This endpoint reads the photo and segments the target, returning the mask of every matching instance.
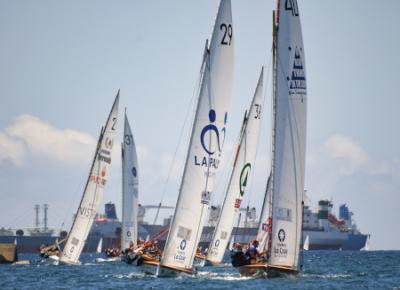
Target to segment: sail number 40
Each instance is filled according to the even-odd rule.
[[[292,15],[295,16],[299,16],[299,14],[297,0],[286,0],[285,5],[285,10],[290,10],[292,11]]]
[[[231,44],[232,39],[233,35],[233,29],[231,24],[227,24],[223,23],[220,25],[220,29],[223,33],[223,35],[221,41],[221,45],[226,45],[230,46]]]

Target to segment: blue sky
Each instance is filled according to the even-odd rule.
[[[68,228],[81,195],[93,153],[95,141],[108,113],[117,90],[121,88],[120,119],[119,128],[122,128],[122,111],[126,105],[138,150],[140,166],[140,199],[143,204],[159,203],[176,147],[180,144],[164,200],[166,204],[175,204],[187,145],[193,107],[191,101],[196,90],[204,42],[210,33],[218,4],[216,0],[190,1],[150,1],[143,1],[0,1],[0,83],[1,107],[0,122],[0,226],[22,227],[33,226],[33,204],[49,203],[50,226]],[[306,58],[309,104],[308,113],[307,160],[306,185],[312,207],[322,198],[332,198],[337,208],[342,202],[349,205],[361,231],[372,234],[371,244],[373,249],[400,249],[400,234],[398,223],[400,216],[400,192],[399,115],[398,80],[400,36],[398,32],[400,3],[396,0],[376,1],[331,1],[305,0],[299,1]],[[248,108],[262,64],[268,72],[271,46],[271,12],[275,5],[273,0],[232,0],[235,44],[235,81],[226,157],[228,161],[237,137],[244,110]],[[244,202],[260,207],[269,168],[271,74],[267,73],[266,101],[258,161],[251,193]],[[120,205],[120,172],[119,152],[115,151],[110,180],[105,190],[104,201],[114,201]],[[213,199],[216,204],[221,201],[225,173],[221,173]],[[187,110],[190,117],[184,125]],[[178,140],[183,126],[183,137]]]

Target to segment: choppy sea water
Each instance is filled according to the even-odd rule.
[[[198,275],[193,277],[159,278],[145,275],[137,267],[120,262],[112,263],[95,263],[96,255],[83,254],[81,258],[82,266],[59,266],[49,265],[40,261],[36,255],[20,255],[20,260],[25,259],[35,260],[31,265],[0,265],[0,289],[236,289],[334,289],[400,289],[400,251],[381,251],[359,252],[335,251],[312,251],[304,253],[303,271],[298,276],[288,276],[283,278],[265,279],[242,278],[236,270],[226,263],[219,267],[208,267],[198,268]]]

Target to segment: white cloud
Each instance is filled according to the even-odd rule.
[[[306,177],[307,179],[306,186],[309,190],[309,194],[316,199],[323,198],[329,198],[335,195],[336,190],[340,187],[344,179],[349,177],[364,176],[368,178],[383,176],[394,176],[396,173],[396,165],[395,160],[388,160],[372,158],[362,146],[347,136],[336,134],[330,137],[323,143],[319,149],[307,155],[307,170]]]
[[[397,157],[389,159],[374,157],[359,144],[347,136],[339,135],[333,135],[321,144],[320,148],[307,156],[307,180],[306,184],[312,207],[319,199],[328,198],[333,198],[334,204],[348,203],[355,213],[355,217],[362,232],[371,233],[375,244],[374,247],[388,249],[399,248],[393,241],[398,241],[398,233],[386,230],[390,228],[396,228],[400,213],[396,209],[396,204],[400,202],[398,193],[400,188],[400,163]]]
[[[346,159],[350,161],[355,165],[362,165],[366,163],[368,159],[367,154],[361,146],[357,144],[349,138],[345,136],[336,134],[332,136],[326,141],[324,145],[330,156],[334,158],[342,158]]]
[[[12,162],[17,165],[22,165],[24,161],[26,153],[26,147],[24,143],[19,140],[14,139],[2,132],[0,132],[0,161],[7,160]]]
[[[18,166],[23,164],[27,161],[29,157],[34,157],[45,158],[70,163],[78,163],[87,160],[88,156],[92,156],[95,147],[96,141],[91,135],[74,130],[68,129],[60,129],[53,126],[36,117],[29,115],[22,115],[15,120],[14,124],[0,132],[0,146],[1,150],[0,157],[0,161],[8,160]]]

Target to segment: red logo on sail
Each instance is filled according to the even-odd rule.
[[[242,200],[239,198],[238,197],[235,201],[234,208],[240,208],[241,202]]]

